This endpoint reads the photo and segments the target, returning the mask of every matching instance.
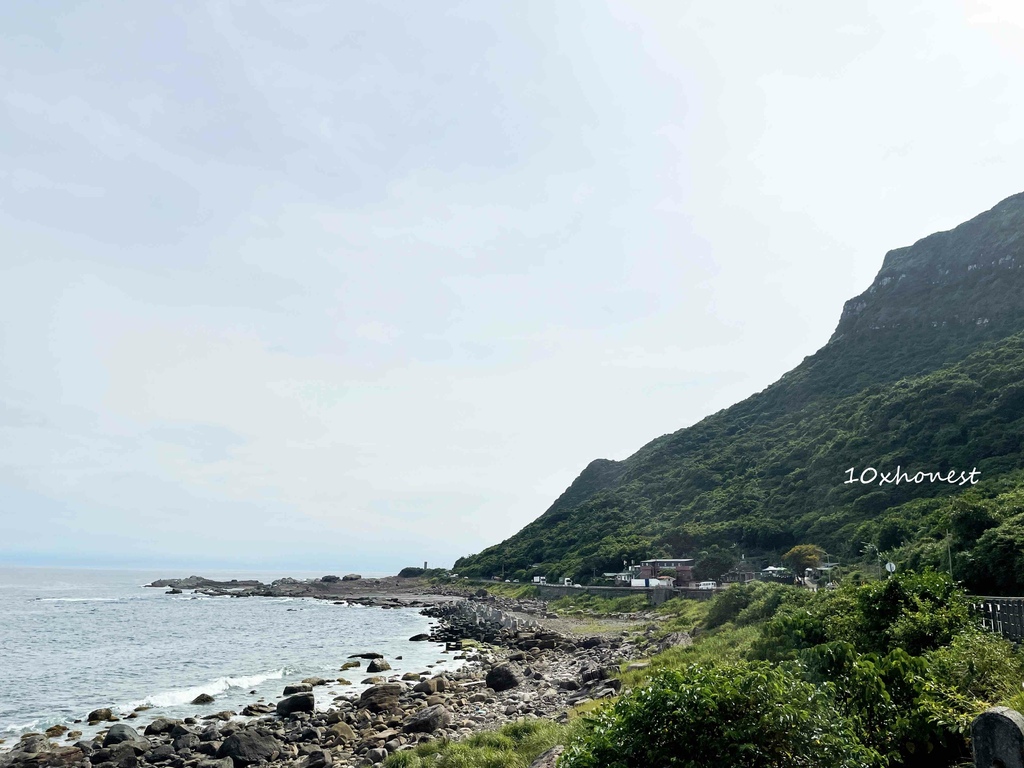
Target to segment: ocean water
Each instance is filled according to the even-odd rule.
[[[395,673],[452,670],[461,664],[443,652],[443,644],[407,641],[410,636],[429,630],[434,621],[419,614],[419,609],[381,609],[297,598],[236,598],[165,594],[165,590],[141,586],[156,579],[191,575],[184,573],[0,567],[0,736],[9,748],[20,734],[63,723],[88,735],[96,730],[74,722],[98,707],[108,707],[122,715],[141,705],[153,707],[129,722],[138,727],[159,716],[200,716],[227,709],[235,710],[262,697],[272,704],[287,683],[313,676],[350,679],[355,685],[315,687],[318,709],[328,708],[334,696],[356,694],[364,689],[365,668],[339,671],[350,654],[373,651],[383,653]],[[299,578],[322,575],[297,573],[203,572],[209,578],[257,578],[265,582],[284,576]],[[210,693],[217,701],[204,707],[189,704],[199,693]]]

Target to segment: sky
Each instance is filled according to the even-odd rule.
[[[1024,188],[1024,8],[1014,0],[831,3],[536,0],[509,2],[95,2],[5,3],[0,10],[0,563],[182,568],[262,568],[385,571],[415,564],[445,565],[504,539],[541,514],[592,459],[624,459],[647,442],[759,392],[828,341],[846,300],[868,288],[887,251],[956,225]]]

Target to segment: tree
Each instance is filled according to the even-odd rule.
[[[824,550],[817,545],[807,544],[796,545],[782,556],[782,560],[795,572],[799,575],[803,574],[807,568],[815,568],[819,566],[825,554]]]

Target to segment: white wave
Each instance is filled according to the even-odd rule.
[[[232,689],[252,689],[269,680],[282,678],[287,670],[283,668],[267,673],[247,676],[229,677],[221,677],[205,684],[184,689],[179,689],[161,692],[148,696],[140,701],[127,704],[125,709],[133,709],[138,706],[169,707],[188,704],[199,695],[204,693],[214,696]]]
[[[27,723],[21,724],[12,724],[5,727],[0,732],[5,733],[11,733],[16,734],[24,732],[28,732],[36,729],[43,720],[37,719]]]

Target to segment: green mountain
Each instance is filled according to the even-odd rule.
[[[456,571],[471,575],[507,574],[588,577],[595,571],[618,570],[624,560],[673,555],[697,556],[707,571],[739,555],[774,557],[797,543],[813,543],[846,560],[860,557],[868,543],[923,564],[953,564],[982,587],[996,588],[992,575],[979,575],[978,537],[995,535],[994,528],[1015,524],[1015,491],[1024,467],[1024,192],[965,223],[888,253],[871,287],[846,303],[830,342],[768,388],[689,427],[655,439],[624,461],[594,460],[546,512],[508,540],[455,562]],[[896,471],[942,473],[945,481],[854,482],[868,466],[888,475]],[[978,471],[961,483],[961,472]]]

